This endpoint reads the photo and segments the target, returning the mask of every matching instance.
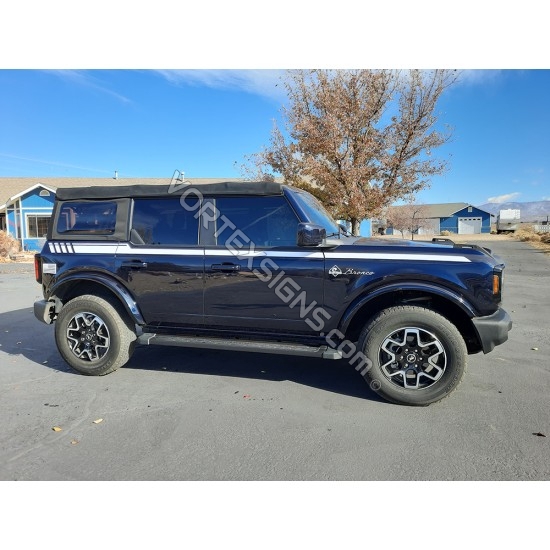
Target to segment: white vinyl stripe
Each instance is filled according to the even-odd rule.
[[[204,255],[204,249],[200,247],[194,248],[156,248],[154,247],[148,248],[141,246],[132,247],[126,244],[122,244],[117,247],[116,254],[119,255],[129,254],[136,255],[144,254],[149,255],[164,255],[187,256],[200,256]]]
[[[464,262],[471,263],[471,260],[464,256],[429,254],[386,253],[372,253],[368,252],[362,253],[347,253],[327,252],[324,256],[328,259],[353,259],[376,260],[398,260],[421,261],[450,262]]]
[[[233,252],[227,249],[204,249],[200,247],[192,248],[165,248],[133,246],[127,244],[105,243],[89,243],[80,242],[76,243],[48,243],[51,252],[64,253],[102,254],[163,255],[186,256],[199,256],[203,255],[211,257],[232,256],[239,258],[260,257],[283,258],[325,259],[330,260],[380,260],[451,262],[471,263],[471,260],[464,256],[454,255],[400,253],[356,252],[286,251],[255,250],[237,249]]]
[[[99,244],[92,244],[75,243],[73,246],[75,253],[88,254],[115,254],[117,249],[117,244],[111,244],[107,245]]]
[[[235,252],[225,249],[218,249],[216,250],[205,250],[205,256],[222,256],[249,257],[267,257],[290,258],[323,258],[323,252],[313,252],[271,251],[241,250],[235,249]]]

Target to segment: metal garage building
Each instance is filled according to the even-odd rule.
[[[422,205],[422,218],[431,221],[418,233],[423,234],[432,234],[437,235],[444,231],[448,231],[455,234],[471,234],[490,233],[491,227],[491,213],[480,209],[468,203],[445,203],[441,204]],[[388,228],[387,234],[393,233],[392,228]]]
[[[428,205],[429,218],[439,218],[439,227],[440,231],[446,230],[458,234],[471,234],[490,233],[491,227],[491,213],[480,209],[467,203],[451,203],[445,204]]]

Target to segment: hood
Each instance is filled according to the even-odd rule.
[[[502,259],[492,253],[490,249],[473,244],[463,243],[454,243],[451,239],[441,238],[437,238],[432,241],[415,241],[404,239],[369,237],[353,237],[340,242],[341,244],[350,245],[354,247],[358,247],[356,251],[367,252],[373,248],[406,248],[408,251],[428,252],[427,248],[434,253],[439,253],[443,254],[447,253],[465,255],[480,260],[490,258],[492,263],[504,265]]]

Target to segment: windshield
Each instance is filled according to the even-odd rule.
[[[338,235],[340,231],[337,224],[321,203],[312,195],[306,192],[296,190],[295,195],[296,200],[304,211],[311,222],[319,225],[326,229],[327,235]]]

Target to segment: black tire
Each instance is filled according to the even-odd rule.
[[[120,304],[114,304],[101,297],[90,295],[82,295],[71,300],[64,305],[56,320],[55,327],[55,338],[58,349],[64,360],[74,369],[82,374],[100,376],[110,373],[127,363],[131,356],[135,347],[136,335],[132,329],[127,315]]]
[[[371,367],[362,373],[371,388],[388,401],[399,404],[423,406],[439,401],[447,396],[460,384],[467,366],[467,349],[463,338],[456,326],[440,314],[426,308],[414,306],[397,306],[382,311],[373,318],[362,331],[359,341],[359,347],[372,363]]]

